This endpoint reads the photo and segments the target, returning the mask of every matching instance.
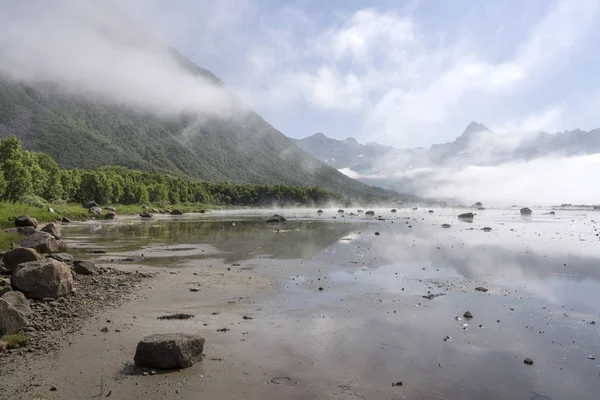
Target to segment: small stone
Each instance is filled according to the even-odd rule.
[[[53,386],[53,387],[50,388],[50,391],[57,391],[57,388]]]
[[[403,386],[403,383],[400,381],[392,383],[392,387],[398,387]]]
[[[527,358],[524,360],[524,364],[528,365],[530,366],[534,364],[534,362],[531,358]]]
[[[104,332],[109,332],[109,331],[108,327],[104,327],[99,331],[106,333]]]
[[[198,288],[190,288],[190,290],[189,288],[190,292],[198,292],[201,290]]]
[[[375,235],[378,236],[380,235],[380,232],[375,232]]]
[[[489,291],[487,290],[489,289],[487,289],[483,287],[477,287],[476,286],[475,291],[484,292],[484,293]]]
[[[463,316],[465,318],[473,318],[473,316],[471,312],[469,311],[468,311],[464,313]]]
[[[318,289],[319,291],[323,291],[325,289],[323,287],[319,287]]]

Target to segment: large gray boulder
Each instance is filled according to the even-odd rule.
[[[74,257],[71,255],[67,253],[54,253],[48,256],[48,257],[64,263],[67,264],[73,264],[74,262]]]
[[[181,216],[183,214],[181,210],[177,209],[173,209],[175,210],[172,210],[170,214],[176,216]]]
[[[94,262],[92,261],[79,261],[79,260],[74,262],[73,270],[74,270],[76,274],[81,275],[97,275],[99,272],[98,268],[96,267]]]
[[[36,228],[38,224],[37,220],[34,218],[32,218],[27,215],[21,215],[15,219],[15,226],[18,227],[26,227],[30,226],[34,228]]]
[[[473,219],[474,217],[474,213],[470,212],[466,212],[468,213],[463,213],[459,215],[458,216],[459,219],[467,219],[465,220]]]
[[[40,232],[45,232],[51,234],[55,239],[59,240],[61,237],[61,229],[59,225],[54,223],[50,223],[41,228]]]
[[[16,291],[12,291],[4,294],[2,298],[12,304],[15,309],[24,316],[26,317],[32,314],[32,311],[30,307],[30,303],[22,292]]]
[[[16,248],[7,252],[6,253],[3,258],[4,265],[9,271],[14,272],[18,265],[23,263],[42,260],[43,258],[35,249],[22,247],[24,248]]]
[[[11,275],[11,284],[14,289],[23,292],[27,298],[42,300],[46,298],[57,298],[66,296],[73,290],[73,276],[68,266],[65,264],[56,260],[48,258],[43,260],[24,263]]]
[[[134,361],[137,366],[160,369],[178,369],[190,367],[197,363],[202,361],[202,356],[205,340],[201,336],[178,333],[170,334],[157,334],[145,337],[137,346]]]
[[[20,241],[19,245],[23,247],[32,248],[36,249],[38,252],[47,254],[52,253],[56,253],[60,252],[61,247],[62,243],[56,240],[50,233],[44,232],[36,232],[36,233]]]
[[[16,333],[22,330],[26,326],[28,322],[25,316],[24,316],[10,303],[6,300],[0,297],[0,337],[7,334],[11,334]]]

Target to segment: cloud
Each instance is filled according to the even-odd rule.
[[[78,1],[56,0],[57,1],[4,2],[0,16],[3,33],[0,37],[0,72],[13,78],[29,82],[48,81],[54,82],[75,93],[99,97],[112,102],[151,111],[163,115],[182,113],[202,113],[230,117],[244,108],[227,89],[186,69],[173,55],[172,51],[113,3],[87,0]]]

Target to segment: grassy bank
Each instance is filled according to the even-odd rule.
[[[73,203],[65,204],[57,204],[49,203],[43,208],[38,207],[22,203],[0,202],[0,251],[10,249],[11,242],[18,242],[21,238],[16,234],[4,232],[4,229],[14,227],[14,218],[23,215],[27,215],[38,220],[40,224],[46,223],[54,221],[58,217],[66,217],[73,221],[83,221],[91,218],[102,219],[107,212],[105,209],[102,215],[97,215],[89,214],[87,209],[83,208],[80,204]],[[208,206],[204,204],[192,204],[170,205],[167,207],[160,207],[157,205],[148,204],[148,211],[152,213],[152,209],[165,209],[170,210],[179,209],[184,213],[188,213],[196,211],[213,209],[221,209],[225,207],[213,206]],[[139,205],[115,205],[117,215],[136,215],[145,210]],[[49,212],[50,207],[55,212]]]

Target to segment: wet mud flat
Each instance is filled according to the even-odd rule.
[[[371,217],[327,210],[318,218],[314,210],[281,212],[289,221],[270,227],[263,222],[267,214],[248,215],[224,212],[208,217],[188,216],[143,222],[133,220],[75,226],[64,232],[71,247],[92,259],[126,271],[134,269],[159,274],[141,283],[134,300],[113,309],[104,311],[69,338],[62,351],[24,360],[8,375],[3,371],[0,398],[47,399],[107,397],[121,399],[163,398],[184,399],[206,398],[375,399],[596,399],[600,383],[600,277],[597,226],[600,214],[575,210],[548,215],[539,209],[526,219],[513,209],[478,211],[472,222],[459,221],[453,209],[378,211]],[[198,333],[206,338],[205,361],[189,369],[168,373],[138,369],[132,366],[136,343],[145,335],[170,332]],[[192,315],[186,319],[158,319],[173,314]]]

